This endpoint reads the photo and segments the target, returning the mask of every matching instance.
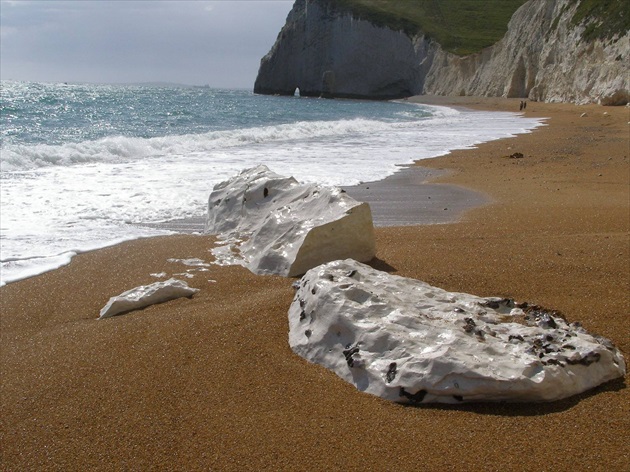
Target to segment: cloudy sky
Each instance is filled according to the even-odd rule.
[[[293,4],[293,0],[221,0],[217,1],[187,0],[76,0],[66,1],[44,0],[0,0],[0,75],[2,79],[60,82],[128,83],[135,82],[169,82],[198,85],[210,84],[217,87],[252,88],[261,58],[270,50]]]

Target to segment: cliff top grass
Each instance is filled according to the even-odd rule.
[[[328,0],[335,6],[352,11],[357,16],[378,25],[404,31],[411,35],[421,32],[438,42],[445,50],[458,55],[466,55],[481,51],[484,48],[492,45],[502,38],[507,30],[508,23],[514,12],[527,0]]]
[[[585,29],[582,35],[583,39],[588,40],[597,39],[610,39],[616,36],[623,36],[630,28],[630,6],[627,0],[581,0],[572,21],[573,25],[584,24]],[[573,0],[574,3],[579,0]]]

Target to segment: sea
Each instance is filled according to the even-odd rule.
[[[479,143],[529,132],[542,122],[516,113],[474,111],[414,104],[407,101],[366,101],[254,95],[251,91],[172,85],[116,85],[49,83],[2,81],[0,112],[0,286],[69,264],[74,255],[133,239],[170,234],[167,230],[144,224],[203,217],[213,186],[250,167],[263,163],[278,174],[294,176],[298,180],[342,187],[382,179],[415,161],[445,154],[452,150],[470,148]]]

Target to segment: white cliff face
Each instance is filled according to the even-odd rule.
[[[331,262],[308,271],[298,284],[298,289],[289,311],[289,343],[294,352],[310,361],[327,367],[362,391],[401,403],[454,403],[480,401],[553,401],[574,395],[626,374],[623,356],[608,340],[588,333],[577,323],[570,324],[552,312],[499,298],[483,298],[461,293],[451,293],[416,280],[386,274],[352,260]]]
[[[422,94],[518,97],[541,101],[592,102],[608,105],[622,105],[629,101],[630,33],[614,40],[585,41],[581,39],[584,28],[570,24],[577,5],[569,0],[530,0],[513,15],[504,38],[493,46],[473,55],[462,57],[443,51],[440,45],[421,36],[411,38],[404,33],[373,25],[346,12],[336,10],[323,0],[297,0],[272,50],[262,60],[255,86],[256,93],[292,94],[297,86],[304,95],[385,98]]]
[[[570,23],[578,4],[565,0],[530,0],[514,14],[508,26],[508,31],[502,40],[478,54],[460,57],[439,50],[426,78],[425,93],[448,95],[463,95],[521,97],[538,101],[587,103],[592,102],[607,105],[618,105],[627,103],[629,99],[629,82],[630,38],[628,34],[614,41],[595,40],[588,42],[581,39],[583,27],[575,27]]]
[[[263,165],[244,171],[230,180],[216,185],[210,196],[206,232],[220,235],[219,247],[212,251],[220,264],[242,264],[256,274],[275,274],[290,277],[303,274],[313,267],[332,260],[350,257],[362,261],[370,261],[375,255],[375,242],[371,212],[368,203],[357,202],[340,189],[309,184],[301,184],[291,177],[284,177],[274,173]]]

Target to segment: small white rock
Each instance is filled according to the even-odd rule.
[[[206,262],[198,258],[180,259],[175,258],[171,258],[166,260],[168,261],[166,262],[176,263],[180,263],[187,266],[198,267],[210,267],[211,265],[210,263],[206,263]]]
[[[191,296],[200,290],[188,286],[185,282],[172,278],[163,282],[156,282],[149,285],[136,287],[117,296],[111,298],[105,306],[101,309],[99,319],[103,319],[146,307],[155,304],[161,303],[178,298]]]

